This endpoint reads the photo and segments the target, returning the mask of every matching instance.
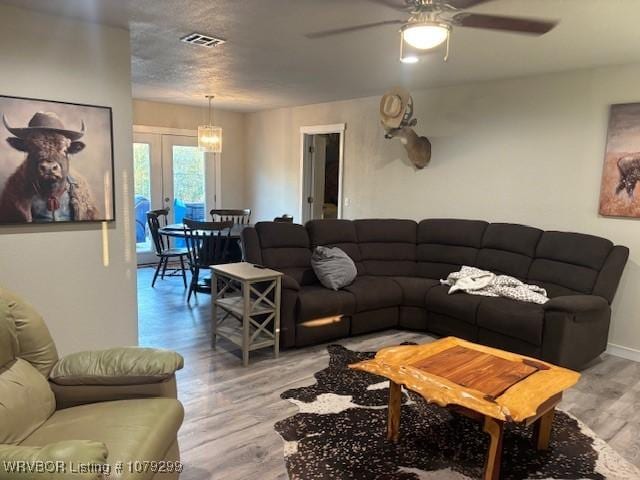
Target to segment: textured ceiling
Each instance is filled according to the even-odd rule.
[[[535,74],[611,64],[640,62],[640,29],[637,24],[640,13],[640,0],[495,0],[473,9],[478,12],[524,15],[561,20],[560,26],[542,38],[458,28],[453,31],[451,59],[445,64],[440,53],[430,55],[417,65],[399,64],[397,27],[389,26],[324,39],[310,40],[304,37],[305,33],[369,22],[403,18],[403,14],[366,0],[0,0],[4,3],[130,29],[132,46],[133,93],[136,98],[176,103],[205,104],[204,95],[212,92],[217,95],[216,105],[235,110],[248,111],[375,95],[398,83],[413,89]],[[178,38],[194,31],[225,38],[229,43],[215,49],[200,48],[180,43]]]

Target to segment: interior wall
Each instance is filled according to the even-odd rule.
[[[244,144],[245,114],[227,111],[214,108],[214,123],[223,129],[223,152],[216,156],[216,161],[221,161],[222,192],[221,199],[218,203],[218,208],[245,208],[244,202],[245,198],[244,187],[245,176],[244,163]],[[198,125],[206,124],[208,120],[208,109],[204,108],[139,100],[133,100],[133,107],[134,124],[148,126],[181,129],[197,130]]]
[[[132,121],[129,35],[127,31],[64,19],[0,5],[0,94],[113,107],[113,119],[115,173],[116,221],[109,224],[0,226],[0,283],[23,297],[43,314],[61,353],[96,348],[137,344],[137,322],[134,235],[130,193],[132,189]]]
[[[640,65],[630,65],[418,91],[413,92],[418,133],[429,137],[433,147],[431,164],[422,171],[415,170],[409,163],[399,139],[385,140],[379,120],[379,97],[374,97],[253,113],[247,117],[246,202],[255,207],[256,219],[269,219],[284,212],[293,213],[299,222],[300,163],[300,126],[346,123],[344,178],[344,218],[393,217],[420,219],[434,217],[476,218],[490,221],[524,223],[542,228],[583,232],[606,237],[631,248],[631,256],[615,301],[610,342],[640,351],[640,297],[636,294],[640,280],[640,224],[638,220],[599,217],[598,202],[610,104],[640,101]]]

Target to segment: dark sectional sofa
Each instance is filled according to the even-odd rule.
[[[453,219],[406,220],[373,219],[369,220],[320,220],[308,222],[306,226],[283,223],[263,222],[244,230],[242,239],[246,260],[284,272],[281,309],[281,343],[283,347],[305,346],[339,338],[392,328],[403,328],[454,336],[538,358],[570,368],[580,368],[606,350],[612,301],[629,254],[628,249],[603,238],[581,234],[542,230],[528,226]],[[524,281],[545,287],[551,299],[545,306],[502,298],[476,296],[463,293],[448,294],[448,288],[438,282],[464,264],[514,276]],[[326,290],[318,281],[310,265],[312,249],[319,245],[340,247],[353,259],[359,273],[353,284],[339,291]]]

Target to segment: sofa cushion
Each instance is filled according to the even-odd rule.
[[[526,278],[540,238],[543,231],[535,228],[521,225],[496,223],[488,226],[483,236],[482,247],[478,253],[476,264],[478,268],[488,270],[498,274],[510,275],[520,279]]]
[[[528,274],[528,279],[534,282],[540,282],[544,285],[555,285],[576,292],[588,294],[593,291],[599,272],[613,247],[612,242],[603,238],[582,234],[550,231],[544,232],[536,250],[536,255]]]
[[[108,463],[112,465],[122,461],[125,466],[128,462],[143,461],[162,461],[176,438],[177,432],[182,422],[184,413],[182,406],[176,399],[155,398],[104,402],[80,406],[56,411],[43,425],[26,439],[22,444],[26,446],[42,446],[64,440],[77,439],[90,440],[105,443],[108,451]],[[129,474],[126,468],[123,474],[117,478],[125,479],[148,480],[155,474],[150,470],[144,473]]]
[[[485,297],[478,307],[477,322],[479,327],[528,342],[530,344],[538,346],[542,345],[542,336],[544,321],[544,309],[542,305],[503,298]]]
[[[427,310],[452,317],[470,324],[475,325],[477,312],[479,306],[481,302],[485,297],[459,292],[448,294],[449,286],[436,286],[429,290],[426,297],[426,304]]]
[[[0,370],[0,444],[18,444],[45,422],[55,410],[55,398],[46,379],[37,369],[24,359],[18,358],[9,363]]]
[[[15,325],[10,318],[9,306],[0,298],[0,368],[11,362],[15,359],[18,352],[18,346],[17,335],[15,329]]]
[[[417,237],[417,272],[419,276],[435,279],[445,279],[451,272],[459,270],[462,265],[475,266],[476,259],[479,249],[482,245],[483,236],[488,224],[483,221],[446,219],[431,219],[422,221],[418,224]]]
[[[536,256],[529,270],[528,279],[536,283],[541,283],[550,290],[555,286],[581,293],[591,293],[596,283],[599,272],[614,246],[611,242],[603,238],[577,233],[555,232],[544,232],[536,250]],[[564,294],[568,294],[565,289]]]
[[[552,298],[560,296],[575,295],[579,295],[580,292],[549,282],[543,282],[532,280],[528,280],[526,283],[539,286],[545,289],[547,293],[547,297]]]
[[[360,251],[366,275],[399,276],[412,276],[416,274],[416,253],[417,223],[411,220],[382,219],[354,220]]]
[[[564,232],[549,231],[543,233],[536,250],[536,257],[572,264],[598,270],[602,267],[613,246],[612,242],[606,239],[600,237],[584,234]]]
[[[30,305],[15,294],[4,288],[0,288],[0,298],[5,302],[9,309],[8,319],[14,323],[18,342],[18,352],[17,356],[27,361],[46,377],[58,360],[57,350],[49,331],[41,315]]]
[[[400,305],[407,306],[424,307],[427,292],[432,288],[441,284],[438,280],[416,277],[391,277],[400,287],[402,291],[402,304]]]
[[[364,269],[354,223],[350,220],[334,219],[327,219],[325,220],[310,220],[306,225],[312,249],[318,246],[338,247],[346,253],[354,262],[358,270],[358,274],[363,275]]]
[[[360,312],[379,309],[389,307],[399,306],[402,301],[402,292],[400,287],[393,279],[388,277],[368,276],[357,277],[354,283],[344,288],[355,297],[356,307],[356,312]]]
[[[160,383],[173,377],[176,371],[182,369],[184,364],[183,357],[176,352],[163,349],[143,347],[115,347],[110,349],[78,352],[67,355],[56,364],[50,374],[49,379],[59,385],[134,385]]]
[[[303,286],[298,293],[298,314],[296,319],[297,323],[339,315],[350,315],[354,313],[356,304],[354,296],[350,293],[344,290],[334,291],[318,285],[310,285],[308,286]]]
[[[311,267],[311,254],[309,237],[305,228],[297,224],[277,222],[258,222],[255,227],[259,237],[263,265],[291,276],[301,285],[317,284],[317,279]]]

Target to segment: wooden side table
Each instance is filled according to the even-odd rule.
[[[217,336],[225,338],[241,348],[243,357],[243,366],[249,366],[249,351],[273,346],[276,359],[279,354],[280,314],[281,282],[283,274],[277,271],[261,267],[245,262],[211,266],[212,274],[211,284],[212,292],[212,346],[215,347]],[[225,314],[222,319],[218,320],[218,308],[222,309]],[[228,319],[232,320],[234,324],[229,324]]]

